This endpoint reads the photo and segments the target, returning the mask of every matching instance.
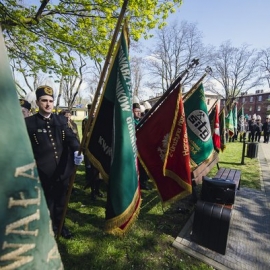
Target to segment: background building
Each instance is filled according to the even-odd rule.
[[[266,115],[270,115],[270,92],[264,92],[264,90],[256,90],[255,93],[250,94],[244,93],[240,94],[242,95],[235,100],[239,103],[237,104],[238,110],[243,106],[244,110],[244,114],[250,116],[248,117],[252,117],[254,114],[262,116],[261,117],[262,121],[265,119]],[[223,98],[221,101],[221,107],[225,107],[225,101]]]

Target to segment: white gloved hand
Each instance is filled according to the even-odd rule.
[[[78,151],[75,151],[74,154],[74,161],[75,165],[80,165],[82,162],[84,158],[83,154],[79,155],[78,156]]]

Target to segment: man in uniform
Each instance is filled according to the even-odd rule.
[[[138,103],[133,103],[133,113],[135,126],[138,124],[141,119],[141,111],[140,104]]]
[[[68,149],[70,148],[74,154],[74,164],[79,165],[83,160],[83,155],[78,155],[78,151],[80,146],[78,141],[75,135],[67,124],[67,119],[63,116],[57,115],[52,113],[54,100],[53,89],[48,86],[40,86],[36,91],[36,103],[39,109],[38,113],[26,118],[25,117],[26,124],[38,170],[39,176],[44,192],[48,208],[50,212],[54,232],[57,233],[62,217],[64,209],[68,184],[68,179],[62,179],[62,176],[66,168],[68,157]],[[67,239],[72,237],[71,233],[64,225],[60,234]]]
[[[31,112],[30,109],[31,111],[31,104],[27,101],[23,99],[19,99],[19,100],[21,107],[21,108],[24,118],[29,117]]]
[[[249,142],[254,142],[256,131],[257,133],[258,127],[255,121],[255,116],[254,114],[252,118],[249,122],[248,129],[249,132],[248,139]]]

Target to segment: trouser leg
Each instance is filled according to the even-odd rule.
[[[65,179],[58,180],[53,187],[53,199],[54,203],[53,212],[53,224],[58,228],[60,225],[61,219],[62,221],[63,214],[65,207],[67,195],[68,186],[69,182],[69,178],[65,178]]]

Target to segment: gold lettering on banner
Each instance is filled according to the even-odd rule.
[[[183,152],[182,152],[184,156],[189,155],[190,153],[190,151],[188,142],[188,138],[187,131],[184,135],[183,144]]]
[[[111,156],[112,154],[112,148],[110,147],[109,146],[106,142],[104,138],[100,136],[98,140],[99,145],[101,146],[104,152],[104,154],[107,154],[105,155]]]
[[[181,115],[178,120],[177,122],[177,126],[178,126],[175,133],[174,137],[172,138],[172,142],[169,151],[169,156],[172,157],[173,157],[173,155],[176,150],[178,143],[181,138],[182,127],[184,123],[185,119],[185,116],[183,115]],[[189,155],[189,149],[187,132],[185,132],[183,138],[183,152],[182,150],[183,156]]]
[[[6,226],[5,236],[6,235],[11,234],[28,235],[37,236],[38,234],[38,229],[31,231],[27,230],[29,229],[29,223],[34,222],[32,221],[39,220],[40,218],[40,211],[38,210],[37,209],[36,213],[16,221]],[[19,230],[17,229],[21,227],[23,227],[23,228]]]
[[[181,130],[181,128],[177,128],[174,138],[172,138],[172,143],[169,150],[169,156],[172,157],[173,157],[174,152],[175,152],[178,142],[180,138]]]
[[[47,262],[48,262],[52,261],[50,260],[61,259],[60,256],[59,252],[58,251],[57,245],[54,245],[50,251],[49,252],[47,258]]]
[[[123,85],[119,77],[119,71],[117,74],[117,75],[116,96],[122,110],[123,111],[131,111],[131,106],[129,101],[129,97],[128,97]]]
[[[9,208],[16,206],[20,206],[27,207],[29,205],[40,205],[41,199],[41,192],[40,188],[36,187],[34,188],[37,190],[37,194],[38,194],[37,198],[27,199],[26,200],[23,192],[18,193],[20,194],[20,199],[16,200],[12,197],[9,198],[9,202],[8,207]]]
[[[137,152],[136,140],[134,124],[133,119],[132,117],[127,117],[126,119],[127,127],[129,132],[131,147],[132,145],[133,154],[135,162],[136,164]]]
[[[129,63],[126,55],[122,47],[121,47],[119,51],[119,64],[120,70],[125,81],[125,82],[130,89],[131,86],[131,75]]]
[[[49,233],[53,238],[55,234],[54,233],[51,220],[48,222],[49,229]],[[48,215],[50,215],[49,210],[48,211]]]
[[[5,266],[1,266],[1,270],[9,270],[18,268],[30,262],[34,259],[33,256],[21,256],[21,255],[26,253],[30,250],[34,249],[35,248],[35,244],[23,244],[7,243],[6,240],[3,244],[2,248],[3,250],[8,249],[16,249],[0,257],[0,261],[11,261],[13,262]]]
[[[189,140],[190,148],[190,150],[193,154],[197,154],[200,149],[198,145],[192,140]]]
[[[36,168],[36,164],[34,161],[33,163],[23,166],[16,168],[15,173],[15,177],[17,177],[21,176],[36,180],[40,180],[39,179],[38,175],[35,176],[34,169]],[[30,174],[25,172],[29,171],[30,169]]]

